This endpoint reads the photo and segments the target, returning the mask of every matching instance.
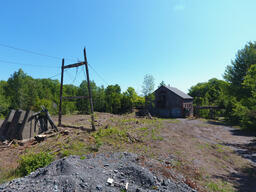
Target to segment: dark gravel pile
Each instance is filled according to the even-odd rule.
[[[195,191],[182,182],[177,183],[172,181],[169,179],[160,179],[149,170],[139,165],[138,158],[135,154],[125,153],[109,153],[105,154],[97,154],[96,156],[90,155],[83,160],[77,156],[71,156],[55,161],[48,166],[40,169],[23,178],[13,180],[0,186],[0,191],[12,191],[16,192],[24,191],[22,192],[31,191],[73,192],[86,191],[98,191],[115,192],[126,191],[125,188],[128,182],[128,191],[135,192],[167,191],[178,192],[190,192]]]

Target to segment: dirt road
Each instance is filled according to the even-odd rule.
[[[180,131],[187,134],[202,140],[208,141],[206,142],[214,144],[219,144],[231,147],[233,149],[244,158],[248,160],[256,166],[256,140],[255,133],[244,131],[240,129],[231,127],[215,121],[198,120],[178,119],[181,123],[176,127],[176,131]],[[175,129],[175,126],[170,126]],[[183,130],[177,130],[182,129]]]
[[[256,177],[256,141],[253,133],[245,131],[225,125],[219,122],[196,119],[197,120],[181,119],[177,119],[172,122],[166,119],[164,128],[161,134],[164,138],[170,138],[164,142],[159,147],[163,150],[167,150],[165,146],[170,146],[168,151],[176,151],[180,157],[191,163],[196,167],[203,170],[203,175],[208,175],[213,178],[220,179],[225,182],[233,183],[234,188],[238,191],[248,192],[252,192],[256,191],[256,183],[255,185]]]

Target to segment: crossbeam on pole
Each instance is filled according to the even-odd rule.
[[[67,65],[63,67],[64,69],[69,68],[79,67],[80,66],[85,65],[85,62],[80,62],[78,63]]]

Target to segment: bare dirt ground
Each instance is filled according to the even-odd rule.
[[[208,175],[210,177],[217,180],[221,179],[221,182],[225,182],[232,183],[236,191],[247,191],[251,192],[256,191],[256,185],[255,183],[256,177],[255,173],[256,169],[256,142],[254,134],[224,125],[222,123],[214,121],[199,120],[179,119],[179,123],[169,123],[167,120],[162,133],[165,139],[169,137],[170,144],[171,142],[170,148],[173,148],[175,152],[179,151],[181,155],[179,156],[201,170],[204,176]],[[161,144],[164,146],[169,142]]]
[[[69,131],[68,135],[62,134],[48,138],[46,141],[39,143],[33,141],[26,143],[22,146],[14,144],[7,148],[1,148],[0,155],[0,175],[8,174],[5,172],[18,166],[17,162],[19,155],[31,150],[36,151],[46,150],[52,151],[60,157],[69,151],[72,155],[74,151],[72,142],[81,142],[85,144],[85,149],[79,150],[85,153],[94,152],[100,153],[108,151],[126,151],[136,153],[143,156],[157,160],[160,163],[158,167],[151,167],[152,170],[159,171],[165,174],[165,169],[169,169],[174,171],[177,175],[165,175],[168,177],[181,177],[190,186],[200,191],[231,191],[256,192],[256,145],[255,136],[251,133],[246,132],[239,129],[230,127],[216,121],[209,121],[201,119],[152,119],[136,118],[134,114],[124,115],[115,115],[104,113],[96,113],[96,124],[97,130],[108,130],[112,129],[107,136],[105,132],[97,131],[96,135],[85,130],[90,130],[90,116],[82,115],[71,115],[63,116],[63,124],[70,126],[60,129]],[[57,117],[53,117],[54,121],[57,122]],[[99,143],[97,139],[101,139]]]

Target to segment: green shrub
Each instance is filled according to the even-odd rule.
[[[16,171],[18,176],[25,176],[36,170],[36,169],[44,167],[50,164],[54,159],[54,157],[48,153],[44,152],[39,152],[41,153],[32,153],[26,154],[21,156],[19,161],[19,165]]]

